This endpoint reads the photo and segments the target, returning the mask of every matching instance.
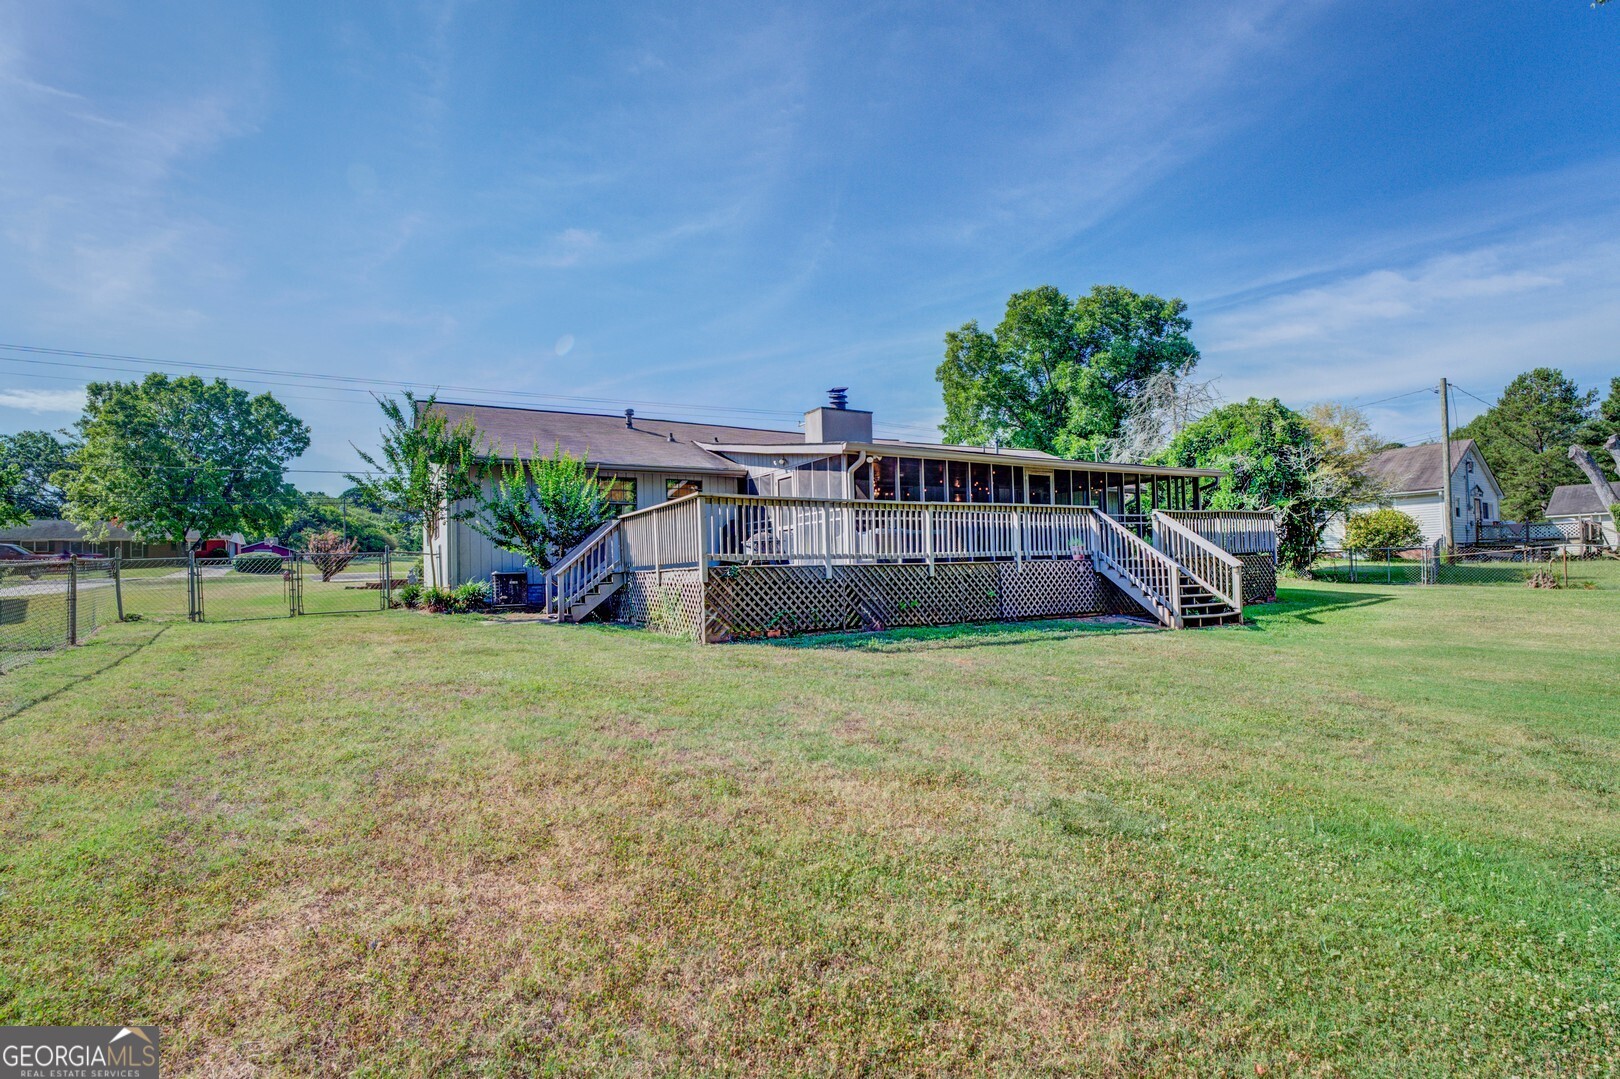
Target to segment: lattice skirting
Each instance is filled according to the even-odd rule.
[[[1277,576],[1275,562],[1270,552],[1258,552],[1237,555],[1242,564],[1244,604],[1269,602],[1274,601],[1277,587]]]
[[[931,576],[924,564],[834,566],[830,580],[820,567],[730,567],[711,571],[707,586],[708,632],[711,640],[852,629],[932,625],[1096,614],[1106,610],[1102,586],[1089,560],[1042,560],[1022,563],[996,562],[939,563]]]
[[[674,636],[696,637],[704,623],[703,599],[704,591],[701,571],[694,569],[664,570],[661,576],[651,571],[629,573],[614,599],[616,603],[615,621]]]

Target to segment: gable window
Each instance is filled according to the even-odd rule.
[[[622,477],[610,476],[599,478],[599,484],[610,509],[616,516],[635,510],[637,503],[636,481],[634,477]]]
[[[700,493],[702,489],[702,479],[680,478],[666,479],[666,501],[670,501],[690,495]]]

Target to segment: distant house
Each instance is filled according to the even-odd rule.
[[[293,553],[291,549],[273,540],[265,540],[241,547],[235,552],[239,555],[257,554],[256,553],[272,554],[282,558],[291,557]]]
[[[1609,504],[1603,504],[1590,483],[1561,485],[1555,489],[1544,509],[1544,515],[1570,539],[1590,535],[1595,540],[1597,531],[1602,530],[1605,542],[1612,546],[1619,542],[1609,507],[1620,502],[1620,482],[1611,482]]]
[[[1372,456],[1366,471],[1388,492],[1386,505],[1410,514],[1419,524],[1427,544],[1443,537],[1445,512],[1442,495],[1444,470],[1442,446],[1439,442],[1387,450]],[[1481,538],[1482,527],[1500,523],[1503,490],[1473,439],[1464,439],[1451,442],[1453,537],[1458,544],[1472,544]],[[1345,522],[1343,517],[1332,522],[1324,535],[1329,547],[1342,543]],[[1351,513],[1365,512],[1379,507],[1370,505],[1355,507]]]
[[[125,558],[164,557],[178,557],[186,554],[183,548],[166,541],[148,542],[119,525],[108,525],[104,539],[87,539],[77,525],[67,519],[32,519],[23,525],[0,529],[0,542],[12,543],[42,555],[73,554],[108,557],[117,554]],[[207,544],[225,556],[235,553],[245,540],[239,533],[229,536],[210,539]]]

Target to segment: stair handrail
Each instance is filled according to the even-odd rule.
[[[1243,606],[1242,560],[1161,511],[1154,511],[1152,515],[1153,546],[1177,562],[1190,577],[1241,614]]]
[[[619,569],[618,518],[614,518],[596,528],[545,571],[544,578],[547,592],[546,611],[560,617],[564,611],[598,583]]]
[[[1183,621],[1179,583],[1182,570],[1179,564],[1103,511],[1100,507],[1091,507],[1094,530],[1091,545],[1093,554],[1104,558],[1170,614],[1174,628],[1181,628]]]

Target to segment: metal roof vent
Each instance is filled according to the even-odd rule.
[[[667,434],[669,443],[675,443],[677,440],[675,435],[672,431]]]
[[[633,408],[627,408],[624,410],[625,424],[627,428],[634,429],[634,419],[635,413]]]
[[[835,387],[828,390],[829,405],[832,409],[845,410],[848,406],[848,387]]]

